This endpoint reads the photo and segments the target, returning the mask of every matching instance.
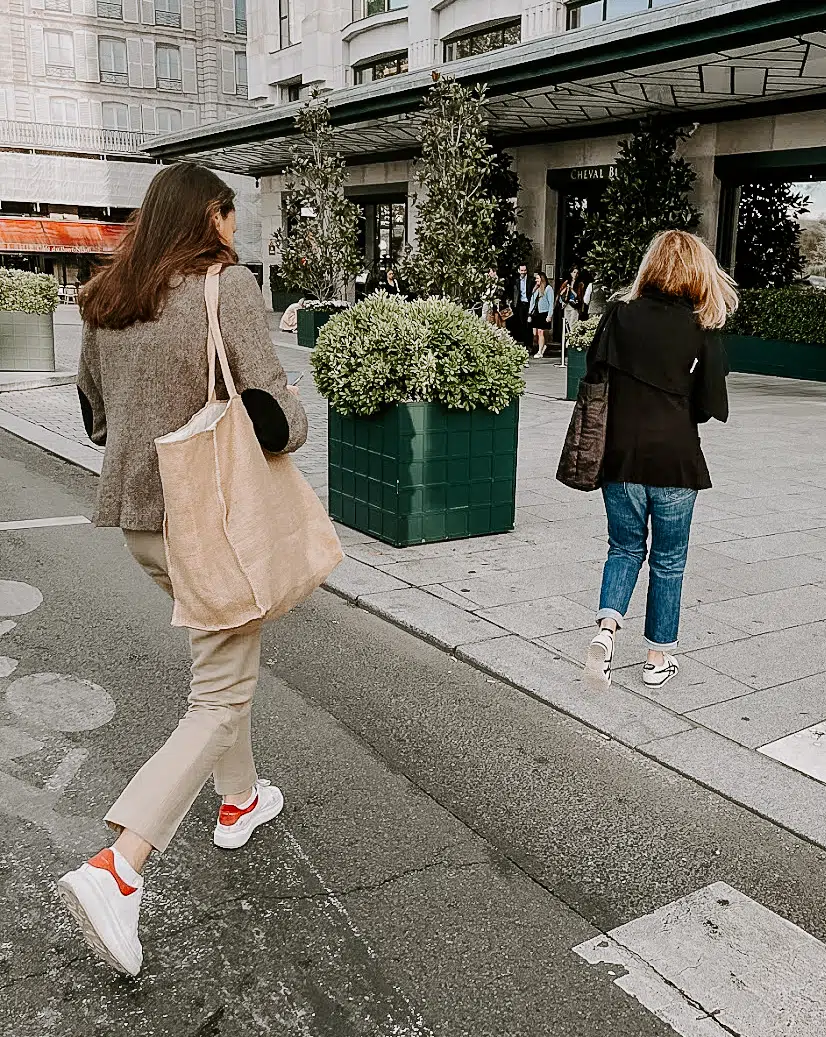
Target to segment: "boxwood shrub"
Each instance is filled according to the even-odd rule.
[[[57,283],[50,275],[33,273],[25,271],[0,267],[0,311],[19,311],[31,314],[52,314],[58,306],[58,296]]]
[[[521,372],[527,364],[527,352],[504,331],[445,299],[430,298],[411,302],[379,292],[330,320],[321,331],[311,362],[318,391],[341,413],[369,416],[388,404],[410,402],[439,402],[452,409],[501,411],[525,390]]]
[[[820,343],[826,345],[826,291],[805,287],[785,287],[781,288],[749,289],[740,291],[740,307],[729,319],[724,329],[726,333],[799,343]]]

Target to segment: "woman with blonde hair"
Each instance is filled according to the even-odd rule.
[[[724,423],[728,418],[727,363],[720,339],[714,333],[739,304],[734,282],[719,266],[712,252],[698,237],[683,231],[664,231],[655,237],[628,292],[608,305],[588,354],[588,376],[607,370],[609,385],[607,432],[601,484],[608,520],[609,552],[604,568],[597,619],[599,631],[587,651],[586,675],[610,686],[616,633],[622,625],[646,554],[650,530],[649,577],[644,636],[649,653],[642,674],[646,686],[659,689],[676,675],[680,665],[671,653],[677,647],[683,576],[687,558],[692,517],[698,491],[712,486],[698,435],[698,425],[714,418]]]

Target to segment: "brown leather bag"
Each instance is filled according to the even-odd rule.
[[[581,379],[574,409],[565,440],[556,476],[557,480],[574,489],[585,491],[593,491],[601,486],[607,432],[609,384],[607,366],[599,372],[596,380]]]

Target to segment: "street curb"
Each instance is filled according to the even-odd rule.
[[[2,381],[3,375],[8,372],[0,372],[0,393],[46,388],[66,385],[75,383],[77,377],[76,373],[68,372],[56,372],[52,374],[40,374],[30,379],[22,379],[18,381]]]
[[[526,641],[525,645],[536,650],[541,664],[561,672],[525,680],[477,657],[482,645],[503,644],[515,636],[503,628],[500,636],[454,646],[397,615],[385,605],[375,605],[368,599],[382,591],[353,589],[340,574],[333,574],[323,589],[483,673],[515,689],[606,738],[685,778],[816,846],[826,849],[826,785],[709,729],[701,727],[616,683],[610,703],[603,709],[603,700],[593,696],[590,717],[572,707],[577,700],[576,692],[567,695],[555,687],[559,678],[581,686],[583,669],[576,660]],[[0,409],[0,428],[92,474],[99,475],[104,454]],[[644,740],[626,733],[640,728],[628,722],[629,712],[639,709],[643,719],[668,717],[681,728]],[[373,571],[384,580],[408,586],[378,570]],[[426,588],[408,588],[428,593]]]

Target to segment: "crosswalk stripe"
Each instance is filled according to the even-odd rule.
[[[21,520],[0,522],[0,531],[73,525],[90,524],[90,520],[84,516],[66,516],[50,518]]]

